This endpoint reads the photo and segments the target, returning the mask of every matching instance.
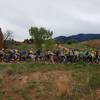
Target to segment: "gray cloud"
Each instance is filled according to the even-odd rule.
[[[11,30],[14,32],[14,36],[16,40],[22,40],[29,37],[28,30],[30,26],[41,26],[45,27],[54,31],[54,36],[63,35],[70,35],[80,33],[100,33],[100,27],[99,29],[100,23],[100,12],[99,14],[100,6],[100,0],[0,0],[0,25],[3,29],[4,30],[10,29]]]

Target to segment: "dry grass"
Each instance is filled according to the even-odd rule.
[[[84,42],[82,43],[92,48],[100,48],[100,40],[93,40]]]
[[[20,65],[14,64],[1,64],[0,67],[0,100],[99,100],[98,96],[96,96],[96,92],[100,87],[100,66],[98,65],[78,64],[60,65],[51,65],[33,64],[26,63],[22,64],[18,64]]]

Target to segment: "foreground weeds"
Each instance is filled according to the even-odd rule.
[[[99,95],[97,95],[96,91],[99,90],[100,90],[100,65],[95,65],[97,64],[91,65],[93,64],[87,64],[79,62],[80,63],[72,64],[58,64],[53,65],[37,64],[30,63],[12,64],[0,64],[0,100],[98,100],[100,99]]]

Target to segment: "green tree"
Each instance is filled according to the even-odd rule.
[[[49,40],[48,39],[44,45],[45,49],[47,50],[50,49],[48,50],[53,50],[55,47],[56,42],[52,39]]]
[[[37,49],[38,47],[41,48],[43,44],[45,44],[46,41],[52,39],[53,32],[42,27],[38,28],[39,27],[32,27],[29,29],[29,33],[33,40],[36,47]]]

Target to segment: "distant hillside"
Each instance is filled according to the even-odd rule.
[[[88,46],[89,47],[96,48],[100,48],[100,40],[89,40],[91,41],[86,41],[81,43],[84,44]]]
[[[78,41],[79,42],[93,40],[100,39],[100,34],[80,34],[76,35],[73,35],[68,37],[64,36],[59,36],[55,38],[54,39],[59,42],[64,42],[72,40],[73,41]]]
[[[65,39],[68,37],[64,36],[59,36],[55,38],[54,39],[59,42],[63,42],[67,40]]]

